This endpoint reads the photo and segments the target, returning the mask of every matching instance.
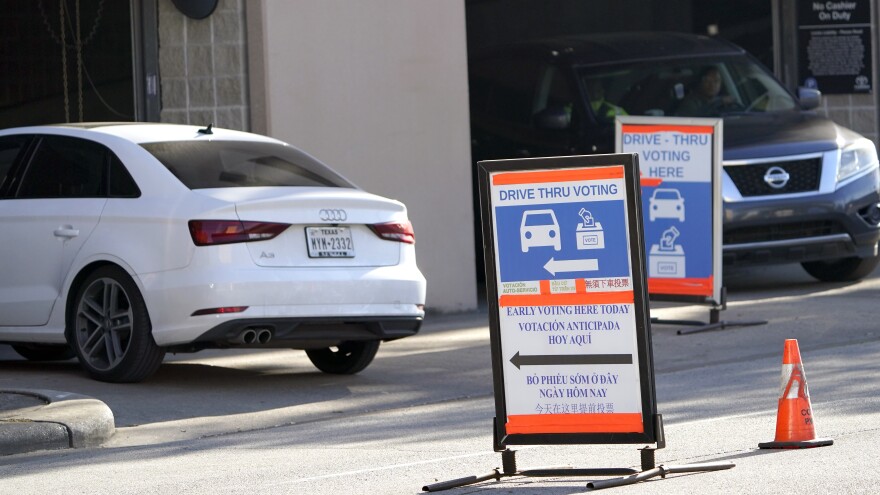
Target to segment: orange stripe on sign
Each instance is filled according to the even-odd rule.
[[[659,186],[662,182],[662,178],[645,177],[640,178],[640,185],[643,187],[655,187]]]
[[[549,280],[541,280],[539,283],[540,290],[540,294],[550,294],[551,292]]]
[[[555,294],[527,295],[502,295],[499,299],[499,305],[502,307],[513,306],[537,306],[560,305],[620,304],[630,304],[634,302],[634,295],[632,291],[618,291],[614,292],[598,292]]]
[[[631,124],[622,126],[622,133],[640,133],[671,132],[679,132],[691,134],[712,134],[715,129],[711,126],[698,126],[676,125],[635,125]]]
[[[508,415],[506,429],[507,434],[567,433],[644,433],[644,426],[641,413],[588,413],[586,414],[547,414],[525,415]]]
[[[500,173],[492,176],[492,181],[493,185],[509,185],[539,183],[611,179],[619,179],[624,177],[624,170],[622,166],[611,166],[609,167],[603,167],[548,171],[518,172]]]
[[[713,296],[713,276],[706,278],[677,278],[673,279],[665,278],[648,278],[648,289],[649,293],[658,294],[692,295],[707,296]]]

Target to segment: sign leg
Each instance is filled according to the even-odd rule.
[[[721,294],[721,301],[719,305],[710,308],[709,321],[708,323],[702,321],[692,320],[665,320],[657,318],[651,318],[651,324],[692,326],[692,328],[681,329],[676,332],[679,335],[683,335],[704,332],[717,329],[722,329],[741,326],[754,326],[766,324],[766,320],[740,321],[725,321],[720,318],[721,311],[726,309],[726,287],[722,287]]]

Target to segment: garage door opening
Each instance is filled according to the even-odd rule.
[[[88,121],[132,121],[136,118],[133,76],[132,9],[131,2],[104,0],[6,0],[0,23],[0,128],[52,123]]]

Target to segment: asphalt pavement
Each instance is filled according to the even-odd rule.
[[[38,451],[100,446],[112,438],[116,430],[113,412],[104,402],[90,396],[63,391],[39,389],[0,389],[0,456]],[[440,327],[452,324],[462,315],[450,315],[434,319]],[[754,273],[746,271],[747,277],[753,280]],[[478,314],[485,311],[483,304]]]
[[[0,456],[42,451],[103,446],[117,434],[114,415],[110,407],[104,402],[91,396],[64,391],[33,388],[0,388]],[[468,321],[476,314],[481,321],[485,319],[483,308],[475,313],[452,314],[434,317],[434,324],[444,328],[458,324],[459,320]],[[74,359],[63,363],[78,366]],[[116,441],[127,442],[118,435]],[[10,350],[7,354],[16,355]],[[146,436],[155,436],[150,432]]]
[[[207,351],[169,356],[155,376],[139,385],[121,385],[91,380],[74,360],[54,363],[25,361],[8,346],[0,344],[0,449],[24,448],[32,452],[0,456],[0,493],[82,493],[116,495],[151,493],[241,493],[309,493],[313,495],[348,493],[420,494],[423,486],[491,471],[501,460],[493,448],[491,419],[495,413],[486,310],[463,315],[431,315],[417,337],[384,344],[373,365],[356,376],[329,376],[316,370],[302,351],[280,349]],[[875,493],[876,479],[866,464],[880,439],[880,389],[873,377],[880,373],[880,333],[876,301],[880,288],[880,272],[858,283],[816,283],[795,266],[785,270],[753,270],[724,274],[732,298],[722,316],[726,322],[761,320],[767,324],[684,335],[672,320],[706,320],[705,306],[652,305],[652,315],[668,323],[652,327],[657,406],[665,425],[666,447],[657,452],[657,465],[674,466],[713,462],[733,462],[736,468],[715,472],[675,474],[613,491],[620,494],[733,493]],[[832,447],[796,450],[763,450],[757,444],[774,440],[784,339],[797,338],[808,377],[817,436],[834,440]],[[518,466],[524,469],[566,465],[582,468],[639,468],[639,445],[550,445],[516,445]],[[550,495],[581,493],[600,476],[521,476],[454,489],[446,493],[539,493]],[[96,405],[108,428],[86,424]],[[76,391],[82,396],[49,391]],[[83,441],[100,442],[89,449]]]

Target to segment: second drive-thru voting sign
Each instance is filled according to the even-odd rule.
[[[639,154],[649,293],[652,298],[722,304],[721,255],[722,209],[720,187],[722,119],[639,117],[622,116],[617,119],[617,151]]]
[[[646,306],[637,165],[633,154],[480,162],[480,172],[489,295],[496,402],[496,448],[506,444],[587,443],[641,443],[654,441],[654,389]]]
[[[488,161],[478,162],[495,404],[492,447],[502,455],[502,470],[425,485],[422,490],[432,492],[513,476],[625,476],[586,484],[592,489],[630,484],[676,472],[710,471],[733,468],[732,462],[681,466],[655,466],[654,450],[665,447],[662,417],[657,414],[642,226],[638,154],[622,154]],[[657,444],[640,448],[642,472],[629,468],[550,468],[519,470],[512,445],[601,444]]]

